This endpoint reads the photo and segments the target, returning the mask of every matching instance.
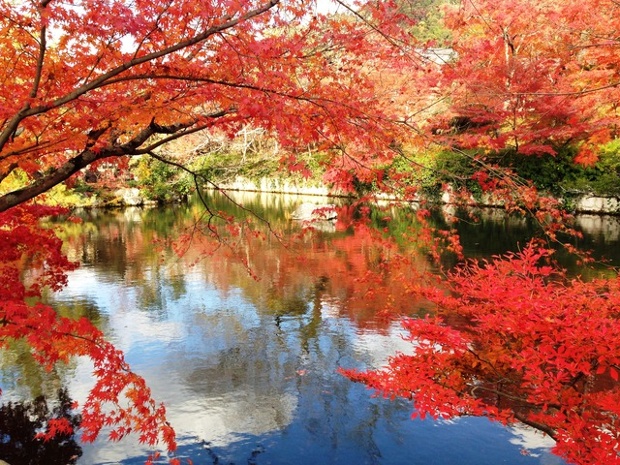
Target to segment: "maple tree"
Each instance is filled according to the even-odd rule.
[[[569,279],[560,268],[548,262],[553,252],[532,244],[519,253],[496,258],[483,264],[473,262],[452,272],[442,286],[420,285],[417,291],[436,306],[436,312],[426,318],[406,320],[402,325],[408,331],[412,352],[393,355],[385,369],[365,371],[342,370],[349,378],[362,382],[387,397],[402,397],[413,400],[415,415],[448,418],[466,415],[485,416],[505,424],[520,421],[543,431],[556,440],[554,451],[574,464],[619,464],[620,431],[617,427],[620,366],[620,349],[617,338],[620,279],[616,277],[585,282],[575,278]]]
[[[44,288],[58,290],[65,284],[67,272],[75,268],[76,264],[68,261],[61,249],[62,242],[51,229],[41,227],[37,220],[43,215],[60,214],[61,209],[31,205],[20,205],[0,214],[2,243],[0,268],[2,273],[0,347],[7,347],[12,340],[24,339],[32,349],[33,356],[43,367],[50,369],[58,362],[68,362],[72,356],[88,356],[92,361],[96,381],[88,398],[81,408],[83,420],[80,426],[84,440],[93,440],[104,427],[111,427],[110,438],[117,439],[132,431],[138,432],[141,441],[153,445],[162,439],[170,451],[175,449],[174,432],[165,420],[165,408],[155,403],[144,380],[130,369],[123,356],[87,318],[73,319],[59,316],[53,308],[38,301]],[[39,434],[42,440],[49,440],[59,434],[72,435],[73,427],[65,417],[47,420],[45,432]]]
[[[598,146],[617,136],[618,118],[617,110],[620,48],[613,27],[620,14],[620,6],[612,0],[597,0],[587,4],[572,0],[563,2],[518,0],[489,1],[485,0],[468,0],[446,10],[445,23],[451,33],[454,58],[443,67],[444,85],[449,87],[450,111],[441,115],[435,128],[449,136],[445,139],[463,148],[480,148],[497,152],[508,149],[523,155],[555,154],[559,148],[569,145],[577,148],[576,162],[590,164],[596,162]]]
[[[294,156],[296,149],[312,145],[333,154],[334,183],[350,189],[352,173],[356,168],[374,177],[372,166],[392,153],[388,143],[396,137],[398,126],[384,109],[385,94],[373,92],[375,81],[369,78],[368,58],[402,61],[389,42],[376,37],[398,36],[401,15],[391,1],[365,5],[363,15],[348,7],[355,19],[318,14],[315,2],[303,0],[166,1],[35,0],[0,2],[0,53],[2,89],[0,97],[0,217],[2,286],[0,344],[3,348],[14,339],[26,339],[41,364],[48,368],[73,356],[88,356],[94,364],[95,383],[85,404],[81,406],[83,439],[92,440],[105,427],[113,440],[135,431],[142,442],[153,445],[160,439],[171,453],[176,448],[172,427],[166,423],[164,407],[155,403],[143,379],[131,371],[123,357],[88,320],[63,318],[40,301],[42,288],[60,289],[74,264],[66,259],[51,226],[43,227],[39,219],[62,212],[30,202],[61,182],[71,183],[79,171],[110,161],[122,169],[130,156],[151,156],[162,160],[158,150],[169,142],[211,128],[231,137],[249,124],[273,134],[289,156],[283,158],[288,169],[306,171]],[[49,422],[45,439],[59,432],[69,434],[70,425],[60,420]],[[196,183],[209,181],[194,176]]]
[[[86,167],[106,159],[150,154],[169,141],[215,126],[232,135],[248,123],[277,134],[282,145],[291,149],[317,143],[329,148],[356,139],[357,154],[371,159],[386,151],[384,127],[389,119],[381,110],[382,99],[372,93],[373,84],[361,66],[365,56],[383,56],[382,41],[372,40],[365,22],[334,20],[314,13],[314,3],[305,1],[203,2],[176,1],[172,3],[91,1],[85,2],[28,2],[19,6],[7,1],[1,5],[5,83],[0,120],[4,122],[0,136],[0,181],[19,168],[32,177],[25,186],[0,196],[0,212],[40,194]],[[392,24],[388,2],[376,13],[383,15],[382,28]],[[354,146],[349,146],[346,154],[353,155]]]

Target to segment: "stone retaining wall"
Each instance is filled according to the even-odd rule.
[[[615,197],[580,196],[575,202],[574,208],[577,213],[586,213],[609,214],[616,215],[620,214],[620,199]]]
[[[238,176],[231,182],[218,184],[221,189],[237,191],[263,192],[318,196],[324,197],[331,196],[339,196],[338,192],[334,194],[327,186],[321,184],[280,178],[272,178],[264,177],[257,180],[252,180]],[[597,214],[620,215],[620,199],[616,197],[604,197],[584,195],[571,200],[571,209],[578,213]],[[143,198],[139,190],[135,188],[120,189],[115,193],[119,203],[130,206],[149,204],[150,202]],[[451,192],[448,188],[441,197],[441,201],[446,204],[453,204]],[[495,206],[490,199],[484,202],[485,206]],[[383,195],[384,200],[396,200],[389,196]],[[477,202],[472,198],[472,206],[476,206]]]

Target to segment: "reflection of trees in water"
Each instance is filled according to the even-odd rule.
[[[390,261],[391,252],[379,244],[374,244],[370,234],[357,234],[350,230],[334,233],[310,232],[293,240],[287,237],[287,247],[270,234],[237,238],[232,249],[222,247],[214,253],[218,245],[216,238],[206,238],[197,233],[189,240],[181,258],[167,248],[175,238],[194,228],[197,206],[137,211],[84,213],[84,223],[76,225],[72,222],[65,226],[64,238],[70,257],[83,260],[84,266],[95,268],[98,275],[114,281],[120,279],[138,293],[140,308],[150,311],[165,311],[165,303],[169,298],[180,299],[187,291],[186,274],[191,263],[224,292],[233,288],[241,288],[247,298],[263,311],[279,316],[294,313],[304,313],[308,304],[317,305],[317,282],[321,290],[321,299],[326,298],[332,302],[332,307],[363,324],[375,320],[376,313],[386,305],[386,295],[394,296],[390,303],[395,308],[394,315],[415,313],[417,309],[403,291],[402,275],[390,277],[395,268]],[[286,208],[293,208],[303,200],[299,199],[289,204],[257,201],[249,204],[268,220],[274,229],[300,233],[302,225],[287,219]],[[228,208],[227,215],[234,209],[228,200],[212,197],[213,208]],[[259,278],[259,283],[248,274],[246,263]],[[261,222],[257,221],[256,227],[261,227]]]
[[[161,309],[167,294],[179,298],[186,293],[185,275],[189,263],[198,262],[208,279],[223,289],[239,286],[257,306],[278,315],[291,311],[304,312],[304,301],[311,301],[315,283],[327,276],[324,295],[337,301],[341,312],[363,324],[376,320],[376,315],[388,302],[393,315],[419,313],[421,304],[411,302],[406,291],[406,282],[416,280],[415,273],[405,273],[393,259],[393,253],[376,239],[384,232],[393,238],[400,251],[406,250],[411,260],[410,269],[429,267],[424,257],[413,258],[417,231],[415,212],[408,208],[389,207],[372,209],[370,215],[373,233],[364,234],[350,229],[331,233],[309,233],[289,243],[288,249],[272,236],[237,238],[233,250],[224,247],[213,254],[217,246],[215,240],[195,237],[187,242],[188,248],[181,259],[168,248],[178,236],[193,231],[196,220],[204,210],[200,205],[178,205],[174,207],[83,213],[83,224],[68,223],[63,225],[63,238],[71,258],[77,259],[105,274],[120,277],[140,294],[142,309]],[[467,255],[477,257],[500,253],[523,246],[535,229],[535,225],[497,209],[481,211],[474,222],[469,212],[455,212],[461,220],[456,224]],[[209,193],[207,200],[212,210],[251,218],[250,210],[268,221],[274,230],[292,234],[300,233],[300,224],[289,219],[289,213],[304,201],[304,197],[249,193],[229,193],[248,210],[241,210],[220,194]],[[613,254],[614,250],[591,225],[588,230],[592,235],[582,241]],[[257,276],[269,285],[258,284],[249,277],[243,262],[250,266]],[[449,226],[440,214],[431,221],[439,227]],[[448,267],[455,263],[453,257],[445,256],[444,265]],[[343,208],[342,214],[356,215],[355,208]],[[255,227],[260,228],[262,223],[256,219]]]
[[[494,255],[503,254],[508,251],[516,251],[522,249],[535,234],[539,226],[531,217],[525,218],[515,215],[510,215],[501,209],[488,209],[458,211],[454,214],[460,219],[455,225],[459,233],[466,257],[487,257]],[[620,264],[620,248],[616,247],[620,239],[620,219],[614,216],[596,215],[580,215],[575,218],[575,228],[583,233],[584,238],[576,238],[559,235],[559,239],[572,244],[582,250],[592,251],[594,258],[599,259],[603,258],[612,264],[616,265]],[[557,258],[563,266],[568,268],[570,272],[575,274],[584,272],[583,266],[577,265],[577,260],[560,248]],[[438,215],[434,218],[438,225],[445,224],[442,216]]]
[[[63,365],[57,365],[51,370],[44,369],[34,357],[29,346],[22,340],[9,342],[6,348],[0,352],[0,366],[3,388],[3,394],[10,392],[12,397],[18,397],[22,398],[35,397],[42,395],[52,395],[60,386],[68,368]]]
[[[381,455],[377,430],[396,424],[408,415],[402,407],[394,403],[378,402],[364,408],[359,408],[360,387],[335,374],[338,366],[350,366],[365,355],[356,351],[351,339],[356,337],[347,325],[322,321],[317,312],[309,306],[305,314],[293,313],[276,318],[266,314],[249,317],[242,312],[224,311],[196,315],[191,325],[192,331],[201,337],[199,344],[204,351],[198,362],[195,354],[187,353],[180,358],[193,356],[192,362],[185,364],[176,357],[178,367],[188,367],[189,371],[180,374],[191,393],[189,397],[198,397],[209,410],[205,414],[214,425],[206,430],[215,436],[203,438],[221,444],[227,433],[233,435],[256,435],[266,438],[269,434],[294,429],[290,434],[302,434],[307,444],[300,453],[315,454],[328,462],[330,456],[346,453],[344,445],[353,443],[373,464]],[[392,432],[396,438],[400,436],[395,425]],[[213,448],[214,456],[220,457],[218,449]]]
[[[67,364],[58,363],[50,370],[45,369],[34,357],[30,346],[22,340],[8,342],[6,350],[0,351],[0,376],[2,381],[4,394],[9,393],[12,397],[27,398],[43,395],[49,397],[54,396],[56,392],[62,385],[65,378],[71,374],[76,363],[72,361]],[[105,331],[107,327],[107,320],[102,314],[94,302],[84,299],[72,299],[68,301],[57,299],[52,304],[59,316],[75,319],[86,317],[100,329]],[[43,295],[44,302],[48,302],[55,296],[46,290]]]
[[[207,405],[214,407],[211,420],[215,424],[213,429],[222,433],[241,431],[253,434],[261,434],[273,430],[280,430],[290,423],[296,404],[296,399],[290,393],[291,384],[296,376],[299,363],[297,355],[292,355],[283,342],[279,339],[272,320],[264,318],[257,321],[235,311],[221,311],[209,315],[197,314],[192,321],[192,330],[203,350],[198,361],[195,357],[191,363],[181,363],[179,367],[187,367],[188,371],[181,373],[187,387],[199,398],[205,399]]]
[[[53,437],[45,440],[37,438],[37,433],[45,429],[51,419],[65,419],[75,432],[80,424],[80,416],[72,412],[71,406],[72,402],[66,390],[60,389],[50,408],[47,399],[43,396],[39,396],[30,402],[7,403],[0,406],[0,457],[12,465],[45,465],[60,464],[64,465],[75,464],[77,460],[82,454],[81,447],[76,443],[74,433],[58,433]]]
[[[122,211],[102,211],[82,212],[82,223],[64,223],[61,229],[66,251],[71,259],[78,260],[86,267],[92,267],[103,281],[107,276],[111,282],[123,282],[135,289],[139,294],[141,307],[147,309],[161,309],[167,292],[179,299],[185,292],[185,283],[182,278],[185,265],[167,248],[176,235],[190,224],[191,215],[188,206],[180,206],[173,208],[144,210],[133,208]]]
[[[277,318],[292,314],[305,314],[312,305],[322,312],[325,302],[329,302],[331,311],[354,320],[361,326],[385,327],[396,317],[418,313],[420,306],[406,290],[408,283],[416,273],[418,263],[412,254],[406,262],[393,260],[395,254],[381,243],[377,244],[369,232],[328,234],[315,232],[307,234],[298,241],[285,246],[269,237],[247,237],[243,243],[243,255],[251,258],[252,271],[258,276],[258,280],[250,276],[240,260],[223,255],[215,255],[199,262],[196,266],[208,280],[224,293],[234,289],[241,289],[245,298],[251,302],[263,313],[272,315]],[[188,260],[200,255],[200,250],[193,250],[188,253]],[[376,317],[382,311],[386,318],[382,321]]]
[[[214,284],[220,297],[240,292],[233,304],[240,302],[248,308],[220,308],[204,311],[188,308],[180,318],[188,317],[191,347],[180,341],[165,350],[175,355],[171,371],[183,382],[182,389],[189,394],[181,411],[204,412],[195,422],[197,431],[203,422],[220,421],[210,435],[222,431],[263,433],[285,430],[295,423],[313,443],[320,443],[322,457],[327,457],[345,442],[357,444],[372,464],[381,452],[375,437],[380,428],[389,429],[392,437],[400,437],[398,426],[403,410],[393,403],[372,403],[369,407],[359,408],[360,387],[333,375],[338,366],[352,367],[370,355],[351,346],[354,332],[366,328],[385,334],[394,318],[405,312],[416,313],[420,305],[409,298],[405,287],[412,279],[402,269],[425,264],[421,262],[394,263],[395,254],[375,243],[371,235],[345,231],[329,234],[319,232],[303,236],[300,242],[285,249],[272,237],[257,237],[241,243],[242,252],[251,258],[258,281],[249,276],[244,266],[227,250],[206,257],[197,240],[182,259],[158,249],[156,241],[166,241],[192,223],[191,217],[168,210],[144,211],[131,227],[124,225],[126,217],[110,213],[98,219],[96,228],[90,228],[85,239],[76,234],[68,246],[76,249],[106,250],[90,257],[87,266],[95,268],[100,280],[113,282],[136,291],[136,308],[147,313],[145,321],[153,322],[155,311],[165,312],[185,295],[192,307],[195,280],[203,280]],[[382,321],[376,314],[387,304],[397,310]],[[191,270],[186,263],[201,259]],[[107,268],[104,258],[112,260],[111,269]],[[386,304],[386,296],[393,298]]]

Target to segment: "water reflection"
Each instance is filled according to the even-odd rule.
[[[73,433],[81,422],[80,416],[71,410],[72,400],[64,389],[59,389],[55,396],[49,399],[42,395],[38,396],[33,401],[9,402],[0,406],[0,457],[7,460],[11,465],[22,465],[75,464],[82,453],[81,448],[76,441]],[[36,438],[36,434],[47,432],[50,421],[62,421],[70,428],[71,432],[63,432],[46,439]]]
[[[71,274],[67,289],[49,298],[57,308],[87,315],[101,327],[153,389],[154,398],[166,402],[170,420],[180,436],[180,454],[198,463],[232,463],[317,464],[402,464],[409,463],[456,464],[561,464],[548,452],[549,444],[530,431],[506,429],[482,419],[464,419],[450,423],[411,421],[409,404],[370,398],[365,389],[336,374],[337,367],[380,367],[395,350],[408,351],[409,344],[402,341],[398,317],[426,312],[424,303],[410,299],[406,287],[416,279],[417,271],[431,266],[424,258],[412,254],[402,268],[394,260],[394,251],[378,247],[370,232],[343,230],[301,236],[300,242],[285,246],[271,236],[257,237],[239,244],[238,249],[213,251],[209,241],[191,240],[180,257],[168,247],[178,235],[192,228],[197,206],[184,206],[173,209],[133,210],[121,212],[83,212],[83,223],[62,225],[67,254],[84,265]],[[476,224],[459,224],[469,253],[481,256],[514,248],[529,235],[528,224],[491,216]],[[300,233],[299,225],[289,215],[306,198],[242,194],[238,198],[281,232]],[[130,438],[118,443],[99,442],[84,446],[83,464],[142,463],[148,452]],[[81,358],[59,375],[74,398],[83,402],[90,386],[90,365]],[[400,220],[380,225],[394,231],[412,227],[408,213],[398,213]],[[253,279],[235,254],[245,257],[260,279]],[[14,372],[20,361],[16,358],[2,366],[4,375]],[[212,199],[214,209],[231,208],[223,199]],[[18,387],[3,380],[3,391]],[[375,218],[380,224],[383,213]]]

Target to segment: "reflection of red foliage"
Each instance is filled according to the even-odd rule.
[[[345,371],[346,375],[388,396],[412,397],[417,414],[446,418],[463,415],[485,416],[506,423],[519,420],[543,430],[557,440],[555,452],[577,464],[619,464],[620,430],[617,425],[620,409],[620,341],[617,336],[620,330],[620,277],[590,281],[570,280],[548,262],[550,251],[530,246],[522,252],[479,265],[471,264],[448,276],[450,295],[429,287],[423,295],[437,305],[437,317],[405,321],[413,347],[413,355],[396,354],[384,370],[367,372]]]
[[[23,339],[32,347],[34,356],[41,365],[50,369],[58,362],[66,362],[72,357],[77,355],[89,357],[93,363],[95,383],[81,410],[83,419],[81,425],[84,441],[94,440],[103,427],[111,427],[110,439],[119,439],[131,431],[137,432],[141,442],[154,445],[161,437],[170,451],[175,450],[174,433],[165,420],[165,409],[151,399],[150,392],[143,379],[131,371],[120,352],[104,339],[103,335],[86,317],[78,320],[61,317],[50,307],[41,303],[27,304],[25,298],[40,298],[42,288],[60,289],[66,283],[66,273],[76,265],[68,261],[61,251],[61,243],[52,230],[41,227],[38,220],[42,215],[57,214],[60,210],[36,206],[18,206],[0,214],[0,270],[3,285],[0,289],[0,347],[6,347],[11,341]],[[51,424],[46,437],[51,437],[58,431],[64,431],[71,426],[60,422]]]
[[[347,317],[363,328],[386,329],[397,317],[419,313],[422,299],[412,299],[410,289],[418,274],[428,266],[427,262],[414,254],[400,253],[396,244],[381,230],[374,229],[360,219],[353,221],[356,227],[324,235],[319,230],[305,229],[295,237],[288,236],[284,244],[270,234],[257,234],[255,229],[244,227],[234,237],[221,235],[217,237],[197,236],[183,240],[187,247],[181,247],[183,259],[204,269],[207,276],[223,291],[235,287],[243,289],[246,296],[256,302],[257,308],[264,309],[266,299],[272,302],[276,300],[286,306],[286,302],[297,298],[306,302],[311,301],[327,312]],[[338,209],[339,224],[348,224],[343,219],[343,210]]]
[[[387,324],[398,316],[414,314],[419,310],[406,293],[407,282],[417,270],[408,269],[411,263],[395,251],[392,242],[381,238],[376,230],[360,225],[350,234],[341,236],[328,241],[317,240],[294,260],[300,273],[306,273],[309,268],[319,276],[324,276],[333,284],[328,287],[334,294],[330,296],[334,305],[342,316],[346,316],[362,327],[369,325],[376,326],[380,320]],[[384,319],[377,319],[381,314]]]

